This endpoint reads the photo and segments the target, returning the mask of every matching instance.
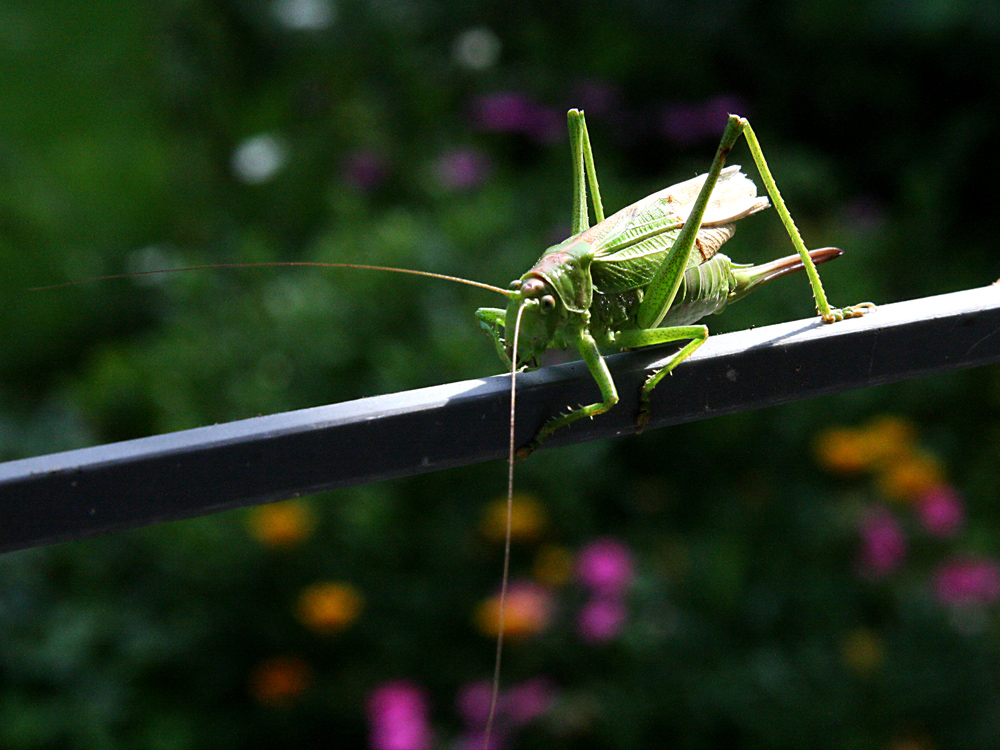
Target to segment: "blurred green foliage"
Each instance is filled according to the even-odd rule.
[[[1000,50],[1000,10],[991,2],[678,2],[478,3],[305,0],[164,0],[152,3],[11,0],[0,7],[0,459],[10,459],[499,372],[501,367],[471,312],[494,301],[476,290],[360,272],[222,271],[107,281],[36,293],[30,287],[149,268],[268,260],[359,261],[433,270],[504,285],[569,229],[569,162],[562,116],[571,105],[586,108],[607,208],[614,209],[707,168],[728,108],[750,118],[807,243],[847,249],[823,274],[835,303],[886,302],[984,285],[998,278],[991,213],[999,197],[992,171]],[[846,748],[993,748],[1000,725],[995,567],[1000,541],[995,516],[999,383],[992,367],[588,445],[544,451],[518,467],[517,485],[545,510],[533,536],[515,546],[514,577],[534,578],[549,609],[506,653],[504,685],[546,681],[542,715],[504,737],[507,747]],[[0,746],[14,748],[388,746],[368,697],[388,683],[442,748],[476,731],[456,697],[491,673],[491,636],[476,629],[476,610],[498,585],[501,548],[481,531],[480,516],[503,491],[505,467],[492,464],[331,494],[266,512],[234,512],[0,558]],[[904,415],[934,469],[920,491],[895,494],[884,467],[851,473],[812,451],[830,425],[864,425],[881,413]],[[635,560],[623,624],[604,640],[585,637],[576,620],[589,600],[585,586],[557,573],[599,537],[617,538]],[[806,285],[785,280],[708,324],[717,332],[812,314]],[[788,253],[775,216],[748,219],[727,251],[742,261]],[[928,489],[953,492],[963,520],[950,532],[927,521]]]

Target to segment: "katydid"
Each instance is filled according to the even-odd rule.
[[[271,266],[318,266],[388,271],[453,281],[493,291],[508,298],[507,309],[480,308],[475,315],[511,372],[511,406],[508,471],[508,524],[500,596],[499,626],[491,701],[484,746],[488,746],[496,708],[510,550],[510,512],[514,460],[526,457],[559,429],[583,417],[593,417],[613,408],[620,398],[601,352],[601,348],[629,349],[673,342],[686,342],[663,366],[652,373],[642,387],[636,428],[641,431],[649,421],[650,395],[659,382],[707,340],[708,328],[695,322],[719,311],[766,282],[800,268],[806,271],[819,315],[827,323],[859,316],[875,307],[869,302],[835,310],[829,304],[815,266],[842,253],[834,247],[808,252],[774,182],[754,132],[745,118],[731,115],[708,173],[666,188],[605,218],[584,113],[574,109],[568,113],[574,180],[571,237],[545,251],[534,266],[506,289],[457,277],[415,270],[358,264],[313,262],[220,264],[173,270]],[[529,443],[519,448],[514,444],[516,372],[537,367],[537,359],[547,348],[577,348],[599,388],[601,400],[548,419]],[[717,250],[733,235],[735,222],[770,206],[768,197],[758,197],[754,183],[736,166],[723,166],[738,137],[743,134],[767,191],[797,253],[762,265],[736,264]],[[596,224],[589,225],[588,189]],[[100,278],[160,273],[153,271]]]
[[[572,109],[568,114],[574,173],[573,236],[545,251],[533,268],[512,284],[507,309],[481,308],[476,314],[503,359],[513,370],[532,367],[545,349],[577,347],[599,387],[602,400],[550,419],[527,445],[518,450],[519,459],[528,455],[556,430],[580,418],[597,416],[615,406],[619,397],[599,348],[635,348],[676,341],[688,341],[664,366],[650,375],[642,389],[637,424],[639,432],[648,423],[650,393],[663,378],[707,340],[708,328],[691,324],[741,298],[761,283],[801,267],[807,272],[818,312],[825,323],[858,316],[874,306],[868,303],[833,310],[828,302],[814,264],[840,253],[832,248],[809,254],[772,178],[753,130],[745,119],[731,115],[708,174],[671,186],[631,205],[605,219],[584,113]],[[735,166],[723,168],[729,152],[741,134],[745,137],[765,185],[798,255],[759,267],[736,264],[717,250],[734,233],[733,222],[768,207],[768,198],[757,198],[755,184]],[[503,337],[521,314],[521,327],[517,348]],[[589,186],[596,224],[589,225],[586,191]]]
[[[599,350],[603,348],[629,349],[687,340],[666,365],[651,374],[641,390],[637,429],[640,433],[649,420],[650,394],[659,382],[708,339],[708,327],[694,323],[723,309],[765,282],[801,268],[806,271],[819,315],[825,324],[862,315],[876,306],[868,302],[838,309],[830,307],[815,265],[842,254],[836,247],[807,251],[773,179],[755,135],[747,120],[731,114],[708,173],[668,187],[605,217],[584,112],[572,108],[568,114],[574,178],[572,236],[545,251],[534,266],[506,289],[459,277],[411,269],[334,262],[298,262],[215,264],[102,276],[89,281],[193,270],[258,267],[330,267],[394,272],[461,283],[501,294],[508,299],[507,309],[480,308],[475,315],[512,373],[537,367],[538,356],[551,348],[577,348],[600,390],[601,401],[573,409],[546,422],[530,442],[517,450],[516,458],[524,458],[560,428],[584,417],[595,417],[618,403],[617,389]],[[755,184],[737,166],[723,167],[739,135],[744,135],[759,173],[797,254],[761,265],[737,264],[717,250],[733,235],[735,222],[770,206],[768,197],[758,197]],[[587,202],[588,186],[596,223],[590,226]],[[515,329],[521,315],[521,329],[509,342],[504,334]],[[70,282],[37,289],[56,288],[83,282]]]
[[[649,376],[641,391],[637,427],[640,433],[649,419],[650,394],[659,382],[708,339],[708,327],[692,324],[741,298],[760,284],[798,268],[806,269],[819,315],[827,323],[862,315],[875,306],[868,302],[841,309],[831,308],[814,265],[841,254],[835,247],[808,252],[776,186],[748,120],[731,114],[708,173],[659,191],[605,218],[584,113],[575,109],[568,112],[574,176],[572,236],[544,252],[532,269],[510,284],[507,309],[482,308],[475,313],[511,372],[511,424],[508,481],[508,525],[513,491],[515,372],[537,366],[537,357],[549,348],[577,348],[600,389],[602,400],[549,419],[529,443],[516,451],[516,458],[525,458],[556,430],[584,417],[592,417],[611,409],[620,398],[599,348],[634,348],[678,341],[688,341],[667,363]],[[734,222],[768,207],[768,198],[757,198],[755,184],[735,166],[723,168],[729,153],[739,136],[744,135],[763,181],[797,254],[762,266],[736,264],[717,250],[733,233]],[[500,597],[498,638],[491,700],[484,741],[488,748],[498,695],[510,538],[508,527]],[[590,226],[587,202],[588,186],[596,224]],[[503,334],[514,331],[509,342]]]

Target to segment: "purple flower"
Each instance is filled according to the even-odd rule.
[[[577,562],[577,575],[582,584],[590,589],[596,594],[607,596],[617,596],[623,593],[631,583],[634,577],[633,563],[631,553],[623,543],[613,538],[607,537],[598,540],[580,551]]]
[[[475,123],[482,130],[496,132],[519,133],[527,135],[540,142],[549,142],[561,136],[562,119],[554,110],[542,106],[526,95],[512,92],[501,92],[478,97],[472,104],[472,116]]]
[[[863,522],[860,529],[862,546],[860,552],[859,564],[863,571],[875,577],[880,577],[891,573],[905,558],[907,545],[902,529],[893,515],[886,508],[879,508]]]
[[[707,134],[717,138],[721,137],[721,132],[730,114],[745,114],[745,104],[736,97],[724,94],[709,99],[703,103],[702,108],[703,122],[707,130]]]
[[[432,744],[432,735],[427,716],[427,701],[424,691],[414,684],[404,681],[395,681],[382,684],[369,695],[367,710],[371,730],[370,743],[373,750],[428,750]]]
[[[922,523],[929,533],[935,536],[947,538],[955,536],[962,526],[964,521],[964,507],[962,501],[954,490],[946,485],[939,485],[932,488],[917,501],[917,513]]]
[[[689,146],[704,139],[720,137],[729,113],[739,113],[742,109],[742,104],[734,97],[722,95],[696,104],[673,104],[664,108],[660,116],[661,130],[666,138],[679,146]]]
[[[504,92],[479,97],[473,104],[473,115],[477,124],[484,130],[506,132],[518,132],[530,129],[534,122],[536,107],[535,103],[522,94]]]
[[[531,128],[527,131],[527,135],[531,136],[536,142],[550,144],[558,141],[563,135],[566,124],[566,119],[564,115],[551,108],[543,107],[538,107],[535,112],[534,121]]]
[[[485,738],[485,729],[480,729],[464,733],[458,740],[455,746],[461,750],[500,750],[504,745],[505,738],[501,729],[496,729],[492,732],[488,746],[484,746]]]
[[[620,109],[620,99],[618,90],[612,85],[598,80],[584,80],[575,87],[573,97],[573,104],[589,115],[604,115]]]
[[[468,684],[462,687],[458,694],[456,702],[458,711],[466,725],[470,727],[484,727],[487,720],[492,688],[490,682],[484,680]]]
[[[693,106],[683,105],[674,105],[664,110],[661,116],[661,129],[668,140],[679,146],[686,146],[699,142],[704,136],[704,130],[701,113]]]
[[[516,685],[498,696],[498,717],[502,719],[502,724],[516,727],[527,723],[543,715],[551,706],[554,701],[554,691],[549,681],[542,678],[536,678]],[[491,683],[485,680],[465,685],[459,692],[457,699],[458,712],[467,726],[471,728],[484,728],[487,721],[492,688]]]
[[[441,156],[437,161],[434,169],[437,180],[442,187],[452,190],[468,190],[481,184],[491,170],[484,155],[477,150],[469,148],[451,150]]]
[[[579,613],[578,618],[578,630],[582,639],[592,643],[605,642],[613,639],[619,635],[627,619],[627,609],[625,604],[619,596],[596,596],[586,603]]]
[[[343,176],[346,181],[360,190],[369,191],[376,189],[384,182],[388,171],[388,166],[383,155],[375,151],[359,150],[350,155],[345,162],[343,170]]]
[[[541,677],[523,682],[510,688],[503,696],[503,707],[511,725],[516,727],[530,722],[544,715],[551,707],[555,699],[554,691],[550,683]]]
[[[993,602],[1000,598],[1000,566],[992,560],[969,558],[958,558],[942,566],[934,575],[933,586],[935,593],[940,601],[947,605],[964,605],[976,603],[984,604]]]

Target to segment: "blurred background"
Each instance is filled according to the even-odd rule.
[[[891,302],[986,285],[1000,277],[991,211],[998,205],[995,146],[1000,52],[1000,7],[988,2],[681,2],[473,3],[397,0],[99,0],[8,0],[0,8],[0,459],[12,459],[496,373],[503,369],[472,313],[496,302],[487,293],[437,282],[352,271],[210,271],[102,282],[32,293],[29,288],[108,274],[218,262],[357,261],[436,271],[504,285],[568,232],[571,189],[565,110],[585,108],[606,207],[612,210],[707,169],[729,111],[749,116],[808,246],[840,245],[847,254],[822,270],[834,303]],[[517,468],[513,575],[497,748],[864,748],[900,750],[995,747],[1000,725],[1000,528],[996,521],[1000,372],[994,366],[537,454]],[[479,747],[494,646],[505,466],[498,462],[0,557],[0,747],[15,748],[357,747],[390,750]],[[716,332],[807,317],[813,310],[805,279],[785,279],[707,323]],[[777,217],[770,211],[743,222],[725,251],[739,260],[764,260],[791,252]],[[742,144],[731,161],[752,164]]]

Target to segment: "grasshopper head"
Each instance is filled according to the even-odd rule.
[[[509,299],[505,320],[506,342],[506,354],[517,367],[534,368],[538,366],[537,359],[547,349],[556,344],[557,335],[567,318],[567,310],[555,289],[543,277],[530,273],[510,285],[514,293]],[[513,350],[514,332],[520,308],[522,308],[516,356]]]

